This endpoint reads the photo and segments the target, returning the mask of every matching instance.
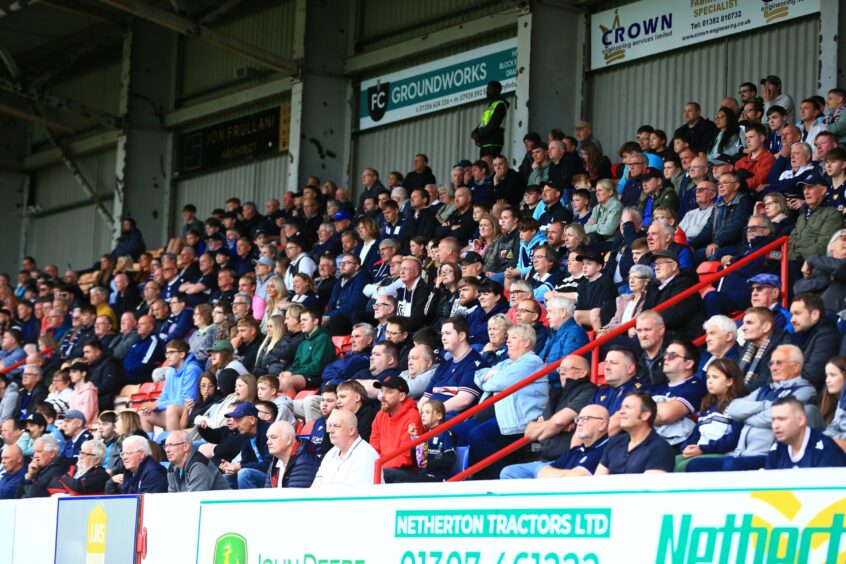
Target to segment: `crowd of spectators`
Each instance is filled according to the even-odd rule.
[[[645,124],[614,154],[606,154],[587,121],[576,122],[573,137],[558,129],[524,136],[525,155],[502,156],[501,124],[508,109],[495,82],[488,89],[487,108],[473,136],[481,148],[477,160],[460,160],[439,184],[424,154],[414,155],[409,174],[364,169],[356,191],[310,176],[302,189],[266,201],[264,210],[235,196],[201,216],[191,203],[183,207],[181,228],[162,250],[149,251],[133,219],[126,218],[116,247],[89,269],[65,271],[25,256],[16,280],[0,273],[0,417],[3,441],[0,498],[371,483],[375,460],[558,360],[559,369],[384,464],[386,482],[439,481],[525,437],[531,444],[476,473],[475,478],[565,477],[613,473],[718,471],[846,465],[846,230],[844,226],[846,183],[846,91],[838,88],[795,104],[776,76],[767,76],[759,98],[756,84],[745,83],[706,119],[699,104],[689,101],[673,134]],[[782,236],[789,237],[787,281],[776,249],[667,308],[654,309],[698,284],[698,272],[727,268]],[[153,381],[161,393],[147,400],[126,403],[122,395]],[[575,355],[590,339],[615,332],[616,337],[592,353]],[[602,357],[601,386],[590,368],[590,354]]]

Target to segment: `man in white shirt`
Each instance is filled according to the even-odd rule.
[[[689,211],[685,214],[679,225],[688,238],[692,238],[700,234],[712,214],[717,193],[717,189],[713,182],[706,180],[700,182],[696,185],[695,198],[697,208]]]
[[[328,485],[339,485],[352,486],[373,484],[375,463],[379,456],[375,449],[359,436],[356,417],[351,411],[336,409],[331,413],[327,422],[327,429],[333,448],[325,455],[318,471],[312,487],[320,487]]]

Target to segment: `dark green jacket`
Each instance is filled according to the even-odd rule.
[[[307,336],[297,349],[292,363],[288,369],[291,373],[308,377],[320,376],[325,366],[336,359],[335,347],[329,334],[323,329],[319,327]]]
[[[827,256],[827,246],[834,233],[843,227],[843,216],[836,208],[825,205],[821,205],[811,213],[810,218],[806,219],[807,206],[803,206],[799,211],[799,215],[795,227],[789,236],[789,259],[806,259],[811,256]]]

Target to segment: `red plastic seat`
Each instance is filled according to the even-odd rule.
[[[605,367],[605,361],[601,361],[598,365],[596,373],[592,374],[592,380],[595,385],[601,385],[605,383],[604,371]]]
[[[303,389],[297,393],[294,399],[297,400],[302,400],[306,398],[317,394],[318,389]]]
[[[351,340],[351,335],[346,335],[342,336],[336,336],[332,337],[333,344],[335,345],[336,350],[336,354],[339,358],[343,358],[347,352],[351,351],[352,347]]]

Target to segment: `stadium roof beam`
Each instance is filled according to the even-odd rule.
[[[71,50],[66,51],[62,55],[54,57],[49,67],[40,72],[28,81],[29,85],[40,88],[71,68],[85,58],[104,52],[117,45],[121,40],[123,33],[120,28],[114,28],[113,33],[107,33],[94,37],[92,41],[88,41]]]
[[[195,23],[178,16],[136,0],[97,0],[103,4],[129,13],[139,18],[147,20],[186,36],[195,37],[206,42],[223,48],[271,69],[291,75],[298,74],[300,65],[295,61],[249,44],[200,24]]]
[[[220,5],[209,12],[199,19],[199,23],[203,25],[211,25],[219,19],[241,4],[243,0],[227,0]]]
[[[71,112],[107,127],[118,129],[122,128],[124,120],[118,116],[96,109],[82,103],[47,92],[41,89],[24,83],[18,80],[0,76],[0,89],[36,102],[40,102],[56,109]],[[21,74],[7,65],[13,76],[18,76]]]
[[[0,113],[8,115],[56,132],[68,134],[73,133],[72,129],[62,124],[47,119],[30,111],[0,103]]]

